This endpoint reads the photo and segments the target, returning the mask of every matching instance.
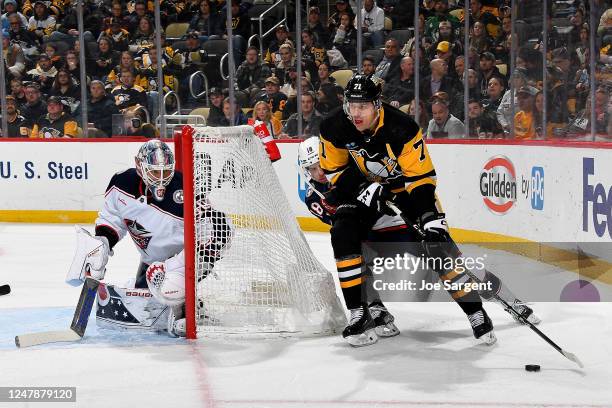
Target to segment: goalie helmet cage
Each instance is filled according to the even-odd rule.
[[[336,291],[333,277],[320,263],[311,251],[261,142],[250,126],[222,127],[185,126],[182,131],[181,141],[174,146],[180,151],[184,181],[185,263],[187,337],[224,335],[305,336],[334,333],[346,324],[346,318]]]

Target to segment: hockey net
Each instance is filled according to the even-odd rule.
[[[186,307],[188,337],[219,334],[312,335],[333,333],[345,324],[345,315],[336,293],[333,277],[315,258],[300,228],[261,141],[254,134],[251,126],[225,127],[199,127],[185,126],[182,133],[182,153],[185,201]]]

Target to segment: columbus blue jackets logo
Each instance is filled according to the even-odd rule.
[[[146,253],[146,250],[152,237],[151,233],[135,220],[124,219],[124,223],[126,224],[129,233],[136,245],[140,248]]]

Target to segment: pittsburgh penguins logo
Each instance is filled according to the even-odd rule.
[[[402,176],[402,174],[398,167],[397,162],[388,157],[378,153],[371,155],[364,149],[357,150],[350,150],[350,154],[362,173],[372,182],[378,182],[382,184],[386,184]]]
[[[40,130],[44,138],[57,138],[61,136],[62,132],[59,130],[54,128],[48,127],[44,127]]]

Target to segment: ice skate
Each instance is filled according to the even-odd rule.
[[[372,302],[369,306],[369,311],[371,315],[374,320],[375,327],[374,329],[377,335],[381,337],[392,337],[400,334],[399,329],[395,326],[394,321],[394,317],[387,309],[382,302]]]
[[[491,320],[488,316],[484,309],[483,309],[467,316],[474,333],[475,338],[480,340],[487,345],[491,345],[495,343],[497,339],[493,331],[493,325]]]
[[[516,321],[521,324],[526,324],[518,317],[521,316],[529,322],[535,325],[540,324],[541,320],[533,311],[529,306],[519,300],[515,300],[512,305],[512,309],[506,308],[505,310],[509,312]]]
[[[343,331],[342,335],[352,347],[361,347],[376,343],[378,339],[378,337],[374,328],[375,324],[374,320],[370,314],[367,307],[363,306],[350,310],[351,316],[348,326]]]

